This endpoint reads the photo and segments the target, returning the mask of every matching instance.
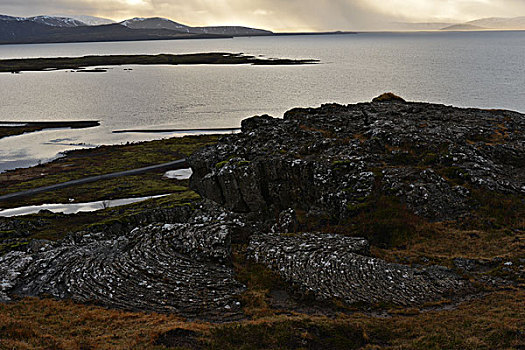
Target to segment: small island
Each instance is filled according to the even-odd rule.
[[[6,137],[20,135],[22,134],[40,131],[47,129],[65,128],[78,129],[96,127],[100,125],[100,122],[96,121],[68,121],[46,122],[20,122],[4,121],[0,121],[0,139]]]
[[[176,55],[170,54],[146,55],[115,55],[72,57],[40,58],[0,60],[0,72],[5,72],[18,73],[24,71],[43,71],[69,69],[76,70],[87,67],[106,66],[135,65],[185,65],[212,64],[219,65],[224,64],[279,65],[293,65],[316,64],[320,60],[312,59],[296,59],[266,58],[258,57],[236,53],[207,53],[185,54]],[[104,72],[104,68],[96,71]]]

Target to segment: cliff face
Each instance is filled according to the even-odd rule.
[[[145,218],[132,221],[137,226],[99,227],[99,231],[74,233],[57,242],[33,242],[27,249],[0,256],[0,300],[6,301],[17,295],[48,295],[85,302],[92,301],[108,306],[136,310],[179,313],[186,316],[221,320],[242,317],[241,295],[246,290],[233,263],[232,246],[244,258],[262,264],[278,273],[292,291],[323,301],[336,299],[348,303],[415,305],[470,294],[474,288],[457,270],[470,274],[486,270],[487,263],[463,258],[454,260],[456,271],[440,266],[405,265],[380,259],[370,248],[370,244],[384,247],[406,243],[405,231],[396,224],[409,225],[418,220],[426,222],[468,220],[489,196],[514,198],[523,206],[525,195],[525,116],[515,112],[466,109],[423,103],[408,103],[393,95],[383,95],[372,102],[347,106],[327,105],[314,109],[293,109],[280,119],[263,116],[244,120],[241,134],[225,136],[215,145],[196,152],[189,160],[194,172],[190,185],[205,199],[197,208],[174,209],[170,215],[151,216],[164,222],[152,223]],[[511,282],[482,275],[478,280],[492,285]],[[504,268],[502,259],[488,263],[496,268]],[[364,225],[354,226],[367,217]]]
[[[298,209],[327,216],[334,222],[342,222],[352,216],[356,208],[366,205],[372,195],[381,194],[397,198],[416,214],[432,220],[454,219],[466,214],[476,203],[471,194],[471,189],[518,195],[525,194],[525,147],[524,142],[525,116],[514,112],[456,108],[440,105],[421,103],[409,103],[385,94],[373,102],[346,106],[327,105],[314,109],[295,109],[286,113],[283,120],[266,116],[256,117],[243,121],[241,134],[224,137],[219,144],[196,153],[189,159],[195,174],[191,183],[196,191],[231,210],[239,212],[260,212],[270,217],[288,208]]]

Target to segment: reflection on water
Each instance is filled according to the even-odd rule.
[[[525,55],[525,32],[481,32],[465,33],[437,32],[433,33],[373,33],[353,35],[242,38],[219,40],[190,40],[138,42],[25,45],[0,46],[0,57],[80,56],[88,54],[140,54],[206,52],[214,51],[238,52],[269,57],[318,58],[323,64],[300,66],[148,66],[114,67],[106,72],[97,74],[81,74],[68,71],[42,72],[26,72],[16,75],[0,73],[0,121],[100,120],[102,125],[97,128],[33,134],[0,140],[0,170],[10,167],[9,162],[53,158],[58,152],[87,145],[114,144],[167,137],[175,134],[113,134],[112,130],[159,128],[207,128],[238,127],[242,119],[253,115],[268,114],[280,117],[286,110],[298,106],[316,106],[327,102],[352,103],[370,100],[381,93],[391,91],[409,100],[439,102],[461,106],[511,109],[525,112],[525,67],[522,60]],[[68,139],[64,144],[52,144],[51,140]]]
[[[29,206],[10,209],[0,210],[0,217],[9,217],[35,214],[42,210],[48,210],[54,213],[73,214],[80,212],[92,212],[114,207],[126,205],[140,202],[151,199],[164,197],[168,195],[161,195],[157,196],[113,200],[99,201],[84,203],[56,204],[46,204],[35,206]]]
[[[169,179],[184,180],[190,179],[193,173],[192,168],[187,168],[189,169],[182,169],[170,171],[166,172],[164,176]]]

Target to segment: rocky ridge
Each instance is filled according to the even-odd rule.
[[[351,216],[356,206],[363,205],[377,191],[397,198],[408,206],[414,213],[432,220],[455,219],[468,212],[471,206],[471,195],[469,187],[506,194],[525,195],[525,117],[517,112],[467,109],[424,103],[410,103],[386,96],[372,102],[345,106],[332,104],[313,109],[295,109],[286,113],[283,119],[262,116],[243,120],[241,134],[224,137],[218,145],[198,151],[189,159],[195,175],[191,179],[192,186],[202,195],[234,211],[243,212],[263,212],[269,217],[289,208],[300,209],[309,212],[323,212],[334,221],[341,222]]]

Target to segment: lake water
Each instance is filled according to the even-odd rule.
[[[409,100],[434,102],[463,106],[510,109],[525,112],[525,31],[499,32],[366,33],[355,35],[269,37],[225,39],[136,42],[21,45],[0,46],[0,58],[79,56],[91,54],[137,54],[219,52],[230,52],[284,58],[317,58],[322,64],[299,66],[149,66],[113,67],[106,73],[30,72],[19,74],[0,74],[0,121],[100,120],[102,125],[96,128],[80,130],[50,130],[0,140],[0,171],[19,166],[27,166],[51,159],[60,152],[68,149],[168,137],[174,134],[111,134],[113,130],[135,128],[186,128],[239,127],[241,119],[258,114],[268,114],[279,117],[288,109],[298,106],[317,106],[326,102],[351,103],[367,101],[384,92],[391,91]]]
[[[131,198],[99,201],[84,203],[74,203],[48,204],[29,206],[0,210],[0,217],[9,217],[29,215],[38,213],[42,210],[48,210],[54,213],[73,214],[81,212],[91,212],[137,203],[152,199],[160,198],[170,195],[167,194],[163,195],[135,198]]]

